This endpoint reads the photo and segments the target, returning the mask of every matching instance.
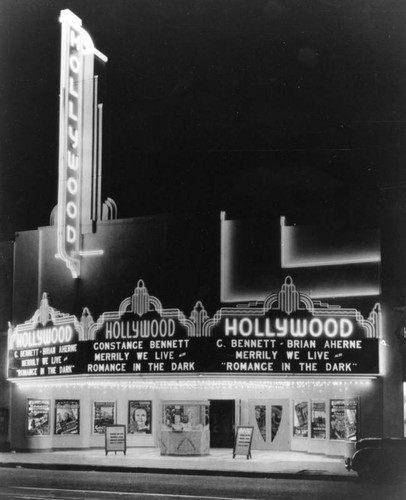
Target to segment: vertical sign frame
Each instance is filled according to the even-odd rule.
[[[67,9],[60,12],[60,22],[62,26],[61,51],[59,142],[59,173],[57,223],[57,257],[64,261],[74,279],[80,276],[80,263],[82,252],[82,234],[88,231],[92,224],[91,199],[92,195],[93,135],[94,119],[93,115],[94,73],[94,54],[105,63],[108,59],[95,48],[90,36],[82,27],[82,20]]]
[[[60,20],[62,27],[61,52],[60,99],[59,151],[58,217],[57,238],[57,256],[65,262],[73,277],[77,278],[80,273],[81,229],[80,221],[81,205],[82,142],[83,133],[82,126],[83,70],[83,48],[81,20],[68,10],[61,11]]]

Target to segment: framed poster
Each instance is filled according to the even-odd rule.
[[[311,401],[311,439],[326,439],[327,430],[326,427],[326,401]]]
[[[330,440],[351,440],[357,438],[358,430],[358,399],[339,399],[330,401]]]
[[[61,435],[64,434],[79,434],[80,426],[80,400],[55,400],[55,434]]]
[[[50,435],[50,400],[42,399],[27,399],[27,409],[26,432],[26,436],[33,436]]]
[[[152,420],[152,401],[147,401],[129,401],[128,410],[128,434],[151,434]]]
[[[104,434],[106,425],[115,425],[115,418],[116,406],[115,402],[97,402],[99,401],[93,403],[93,426],[92,426],[94,434]]]
[[[237,454],[246,455],[246,459],[252,458],[251,451],[251,447],[253,435],[254,427],[252,426],[238,426],[237,428],[233,452],[233,459]]]
[[[295,437],[308,438],[308,401],[294,401],[293,424],[293,436]]]

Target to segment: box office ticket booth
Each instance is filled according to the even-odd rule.
[[[163,455],[180,454],[205,455],[210,449],[210,434],[219,428],[222,433],[235,431],[219,427],[222,412],[217,412],[216,422],[210,422],[210,406],[228,409],[227,426],[254,425],[253,449],[297,450],[342,455],[347,439],[379,433],[382,416],[379,371],[379,307],[374,308],[367,320],[358,311],[318,303],[298,291],[289,276],[278,292],[270,294],[263,302],[222,308],[212,317],[207,316],[200,301],[188,318],[178,309],[165,309],[158,298],[150,295],[143,281],[139,281],[132,296],[125,298],[116,311],[104,313],[95,321],[87,309],[80,319],[53,309],[44,293],[39,308],[30,320],[9,329],[8,348],[8,375],[12,385],[11,447],[15,449],[46,448],[83,448],[103,446],[104,425],[127,424],[129,446],[159,446]]]
[[[209,454],[210,446],[209,415],[209,401],[194,401],[172,402],[162,402],[161,444],[161,455],[178,455],[203,456]]]

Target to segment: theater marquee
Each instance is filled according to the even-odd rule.
[[[241,373],[278,375],[331,374],[379,374],[379,340],[380,310],[377,304],[367,320],[356,310],[321,303],[297,291],[290,277],[287,277],[279,292],[271,294],[263,302],[222,308],[211,319],[199,301],[188,318],[178,309],[165,309],[157,298],[150,295],[141,279],[131,296],[122,301],[117,311],[103,313],[95,322],[86,307],[81,319],[61,313],[50,307],[45,293],[40,306],[32,319],[9,330],[9,358],[8,375],[10,379],[44,376],[75,375],[138,375],[166,373],[232,374]]]

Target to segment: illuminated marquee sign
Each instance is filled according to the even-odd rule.
[[[87,179],[91,176],[92,165],[93,117],[93,85],[93,66],[94,54],[104,61],[108,59],[96,49],[88,33],[82,28],[80,19],[68,10],[63,10],[60,16],[62,27],[61,57],[59,149],[59,163],[57,256],[64,261],[74,277],[79,277],[80,271],[81,241],[84,223],[90,224],[90,214],[87,208],[92,191]]]
[[[46,294],[43,294],[40,306],[31,319],[23,324],[9,329],[8,344],[9,355],[8,366],[9,377],[28,377],[61,375],[77,373],[80,355],[78,339],[83,337],[83,327],[74,316],[61,313],[50,306]]]
[[[190,316],[186,317],[179,309],[165,309],[156,297],[150,295],[141,279],[132,295],[121,303],[118,311],[104,313],[95,322],[86,308],[80,320],[58,312],[50,307],[45,295],[33,319],[9,331],[9,377],[13,378],[75,374],[98,375],[102,374],[215,373],[231,374],[235,373],[300,375],[305,374],[379,374],[379,343],[380,313],[378,304],[366,320],[356,309],[344,309],[314,301],[308,296],[297,291],[289,276],[279,292],[268,296],[263,302],[220,309],[212,318],[208,316],[201,303],[197,303]]]
[[[248,317],[238,318],[233,318],[225,317],[224,332],[226,336],[259,337],[268,337],[266,338],[293,336],[294,337],[313,337],[317,338],[321,336],[331,337],[333,338],[338,336],[344,338],[350,337],[354,330],[354,325],[348,318],[311,318],[307,319],[299,318],[263,318],[262,321],[258,318],[253,319]]]

